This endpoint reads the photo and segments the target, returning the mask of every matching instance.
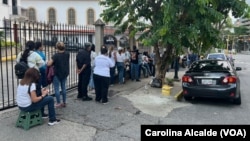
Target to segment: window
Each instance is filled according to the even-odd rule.
[[[87,22],[87,24],[92,25],[94,24],[94,10],[92,9],[88,9],[87,14],[87,19],[88,17]]]
[[[32,21],[36,21],[36,13],[34,8],[30,8],[28,11],[29,20]]]
[[[3,4],[8,4],[8,0],[3,0]]]
[[[75,10],[71,8],[71,9],[68,10],[68,24],[71,25],[75,25],[76,24],[75,21]]]
[[[50,8],[48,12],[48,16],[49,20],[48,18],[49,24],[56,24],[56,18],[55,9],[51,8]]]

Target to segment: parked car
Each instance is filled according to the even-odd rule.
[[[214,59],[227,60],[227,55],[223,53],[211,53],[207,55],[207,59]]]
[[[224,53],[211,53],[207,55],[207,59],[214,59],[227,60],[231,63],[234,68],[234,60],[236,60],[232,58],[232,56],[227,55]]]
[[[232,100],[231,101],[239,106],[241,103],[240,84],[240,80],[236,72],[241,70],[241,67],[238,67],[234,68],[228,60],[224,60],[212,59],[210,60],[206,59],[204,60],[200,60],[193,63],[190,67],[185,73],[182,78],[182,83],[183,95],[185,100],[190,100],[195,97],[220,98]]]
[[[80,43],[67,42],[63,43],[65,44],[65,47],[66,51],[70,51],[77,52],[81,49],[84,49],[84,45]]]

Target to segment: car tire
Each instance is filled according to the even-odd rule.
[[[187,102],[188,101],[192,100],[192,97],[190,96],[184,96],[184,98]]]
[[[239,94],[239,97],[235,99],[233,99],[233,103],[237,105],[241,105],[241,94]]]

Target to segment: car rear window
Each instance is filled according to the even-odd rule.
[[[190,71],[228,71],[232,69],[230,65],[227,61],[217,60],[208,60],[204,61],[198,61],[192,64],[189,70]]]
[[[226,60],[225,55],[221,54],[209,54],[207,59],[219,59]]]

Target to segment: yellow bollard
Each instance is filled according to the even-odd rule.
[[[162,90],[162,94],[166,96],[169,96],[171,93],[171,89],[173,88],[168,85],[163,85]]]

